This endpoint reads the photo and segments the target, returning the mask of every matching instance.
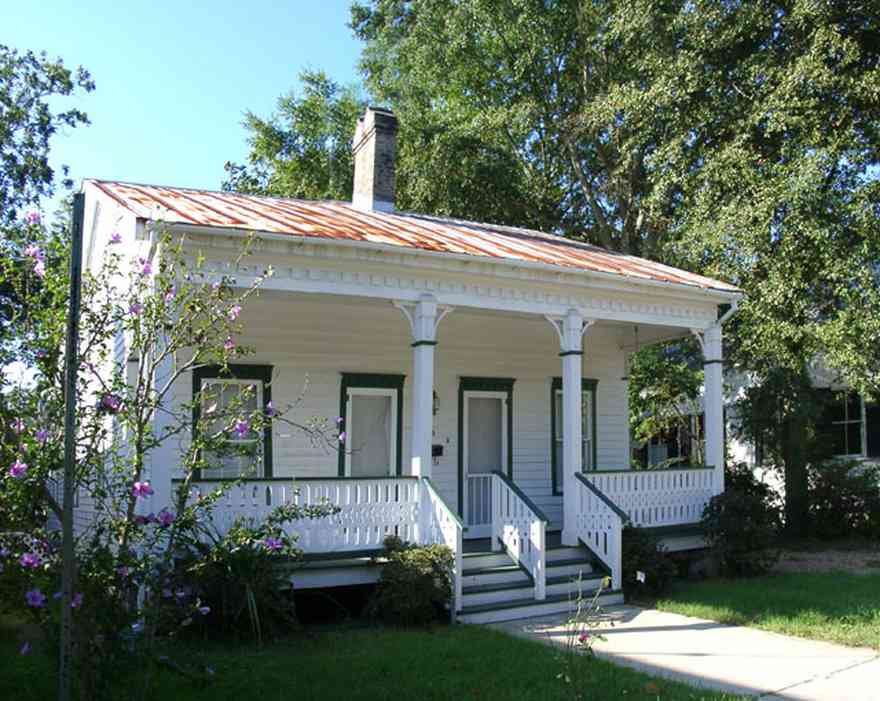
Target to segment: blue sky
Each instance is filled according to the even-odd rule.
[[[278,96],[297,86],[297,75],[305,68],[323,69],[338,83],[358,81],[356,65],[361,47],[347,27],[349,0],[295,0],[271,2],[204,2],[188,0],[144,2],[85,0],[79,2],[45,1],[8,3],[4,9],[0,42],[21,49],[46,50],[51,57],[61,57],[68,66],[82,65],[92,73],[97,90],[62,104],[75,104],[89,114],[92,124],[57,135],[52,145],[53,165],[68,164],[75,179],[89,177],[218,189],[223,179],[225,160],[243,160],[247,150],[241,119],[245,109],[264,116],[273,113]]]

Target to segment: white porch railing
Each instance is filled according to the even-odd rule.
[[[610,471],[597,471],[584,473],[583,477],[594,485],[623,512],[635,527],[655,527],[699,523],[705,507],[714,494],[714,470],[709,468]]]
[[[612,589],[617,590],[622,586],[622,531],[628,517],[615,504],[582,474],[578,473],[575,476],[577,513],[576,520],[577,538],[583,542],[603,563],[611,575]]]
[[[331,553],[381,549],[386,536],[395,535],[407,542],[423,544],[444,544],[452,550],[455,564],[453,614],[461,609],[462,591],[462,547],[463,525],[456,513],[448,506],[427,478],[395,477],[391,478],[323,478],[300,479],[284,478],[248,480],[229,486],[212,511],[211,522],[214,528],[224,534],[240,516],[262,521],[275,507],[291,502],[302,506],[328,503],[339,507],[339,512],[329,517],[301,519],[287,525],[289,533],[297,537],[297,546],[306,553]],[[191,486],[191,498],[210,493],[223,484],[223,480],[194,480]]]
[[[496,543],[500,543],[514,560],[529,573],[534,583],[535,599],[542,600],[546,598],[546,528],[548,519],[514,482],[501,472],[492,472],[492,532],[491,537],[494,551]]]
[[[493,487],[493,473],[477,473],[467,475],[465,493],[466,506],[464,510],[467,528],[478,532],[481,527],[487,528],[491,526],[493,513],[492,497]]]
[[[456,513],[450,508],[428,478],[421,478],[420,530],[419,539],[420,544],[440,544],[449,547],[454,556],[453,586],[453,615],[462,608],[462,583],[463,523]]]
[[[300,480],[281,478],[242,481],[229,487],[213,510],[211,519],[213,526],[224,533],[238,517],[264,518],[272,509],[289,502],[304,506],[326,502],[339,507],[339,512],[329,517],[300,519],[288,525],[289,532],[297,537],[297,546],[306,553],[321,553],[381,549],[386,536],[395,535],[408,542],[417,542],[417,517],[420,500],[420,487],[418,479],[413,477],[389,478],[317,478]],[[221,485],[220,480],[193,481],[193,489],[206,495]]]

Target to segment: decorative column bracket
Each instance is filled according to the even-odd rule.
[[[408,302],[396,301],[392,304],[402,312],[409,322],[413,337],[412,347],[422,345],[436,345],[436,333],[440,323],[450,312],[454,311],[454,307],[438,304],[436,298],[432,295],[427,294],[422,296],[418,302]]]
[[[594,324],[597,320],[582,318],[576,310],[570,310],[566,316],[557,316],[545,315],[545,319],[551,324],[559,337],[561,350],[560,357],[564,357],[568,355],[582,355],[582,338],[587,329]]]

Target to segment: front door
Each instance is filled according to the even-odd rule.
[[[466,538],[483,538],[491,536],[492,516],[492,471],[504,471],[507,461],[507,392],[465,391],[463,398],[463,480],[463,502]]]

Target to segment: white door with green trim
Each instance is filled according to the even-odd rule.
[[[506,471],[508,462],[507,449],[508,441],[507,432],[508,418],[507,393],[488,391],[464,391],[463,396],[463,513],[466,529],[465,538],[483,538],[491,536],[492,516],[492,471]]]

